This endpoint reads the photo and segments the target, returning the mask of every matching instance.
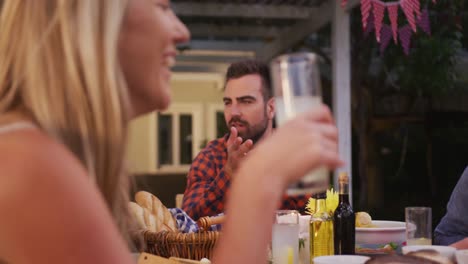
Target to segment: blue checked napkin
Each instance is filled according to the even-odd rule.
[[[184,233],[197,232],[199,231],[199,228],[194,220],[187,215],[186,212],[179,208],[169,208],[169,210],[173,216],[176,220],[178,229],[179,231]],[[221,229],[221,225],[212,225],[210,229],[212,231],[220,231]],[[224,214],[220,214],[218,215],[222,215]]]

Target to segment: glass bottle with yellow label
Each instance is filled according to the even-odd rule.
[[[333,218],[327,209],[326,204],[326,193],[325,192],[321,193],[317,193],[312,197],[316,199],[315,204],[315,212],[312,214],[310,222],[310,248],[311,264],[314,257],[334,254],[334,245],[333,222]]]

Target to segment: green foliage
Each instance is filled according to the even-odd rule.
[[[447,36],[443,36],[439,33],[429,36],[421,36],[421,33],[414,35],[414,43],[411,49],[411,53],[407,56],[394,49],[389,50],[387,54],[383,57],[383,62],[385,70],[381,72],[379,78],[384,79],[386,84],[394,84],[394,88],[410,94],[427,95],[433,95],[446,92],[453,88],[457,77],[455,73],[456,58],[457,54],[461,47],[461,34],[458,32],[453,32]],[[388,78],[392,78],[391,82]]]
[[[374,31],[366,37],[361,28],[361,15],[359,10],[355,10],[352,24],[354,37],[353,42],[355,48],[354,63],[361,70],[357,70],[357,74],[361,74],[370,77],[363,81],[367,87],[373,87],[381,92],[390,93],[403,93],[414,96],[425,96],[441,94],[453,90],[459,77],[455,74],[456,59],[459,52],[463,48],[462,42],[466,37],[463,31],[461,12],[466,9],[464,0],[439,0],[437,4],[433,6],[432,1],[421,1],[422,6],[427,6],[430,12],[431,30],[433,35],[429,36],[418,27],[418,31],[411,36],[411,47],[409,55],[404,54],[401,44],[395,45],[392,40],[385,52],[380,55],[380,44],[376,42]],[[400,27],[405,24],[404,14],[400,12]]]
[[[460,123],[461,118],[455,120],[452,113],[435,118],[432,112],[431,103],[420,108],[413,107],[419,102],[436,102],[441,94],[447,93],[454,97],[458,94],[467,94],[459,91],[468,89],[468,84],[461,82],[461,77],[456,75],[457,62],[460,50],[468,48],[468,20],[467,15],[468,7],[465,0],[438,0],[436,6],[429,0],[421,0],[423,8],[426,4],[429,10],[432,36],[427,36],[418,26],[418,32],[412,35],[410,55],[405,55],[402,47],[391,42],[384,53],[380,54],[380,44],[376,41],[374,32],[366,36],[362,30],[360,9],[355,9],[352,14],[352,66],[354,99],[353,104],[357,106],[353,117],[354,131],[358,139],[363,133],[366,139],[353,142],[359,148],[354,155],[358,156],[359,160],[371,164],[363,170],[359,166],[355,179],[355,187],[362,183],[381,189],[383,193],[377,198],[382,200],[383,205],[375,208],[362,208],[372,210],[372,215],[379,219],[401,220],[404,216],[403,208],[410,204],[427,205],[433,207],[434,224],[438,223],[444,212],[444,207],[456,181],[466,165],[467,141],[466,137],[467,123]],[[389,116],[397,117],[406,116],[420,116],[420,123],[401,119],[399,126],[373,132],[367,136],[362,132],[368,125],[370,119],[378,115],[375,110],[381,99],[386,97],[393,98],[408,98],[408,108],[404,101],[400,101],[404,112],[384,112]],[[365,186],[360,192],[354,192],[358,196],[368,199],[365,192],[370,188]],[[400,11],[399,27],[407,23],[404,14]],[[370,158],[359,156],[361,148],[369,151]],[[424,115],[418,111],[424,107],[431,114]],[[431,100],[418,100],[421,96]],[[376,171],[366,171],[368,167]],[[371,204],[363,202],[361,206]]]

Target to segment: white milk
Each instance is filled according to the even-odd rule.
[[[301,113],[319,106],[322,101],[320,96],[293,96],[292,98],[282,97],[275,97],[276,117],[277,125],[280,126],[284,124],[288,120]],[[302,195],[315,193],[324,191],[328,188],[329,178],[329,173],[327,169],[323,167],[321,167],[307,174],[297,183],[290,186],[287,191],[287,195]],[[298,151],[302,151],[299,148]]]

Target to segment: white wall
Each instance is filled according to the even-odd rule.
[[[213,128],[209,121],[212,115],[208,110],[213,109],[213,105],[222,104],[224,78],[221,74],[211,73],[174,73],[171,82],[173,104],[196,104],[201,105],[202,109],[201,121],[193,124],[199,130],[202,140],[210,138],[213,134],[207,127]],[[131,173],[159,173],[156,164],[157,157],[156,148],[157,150],[156,129],[156,113],[154,112],[132,121],[129,131],[128,154],[129,165]]]

